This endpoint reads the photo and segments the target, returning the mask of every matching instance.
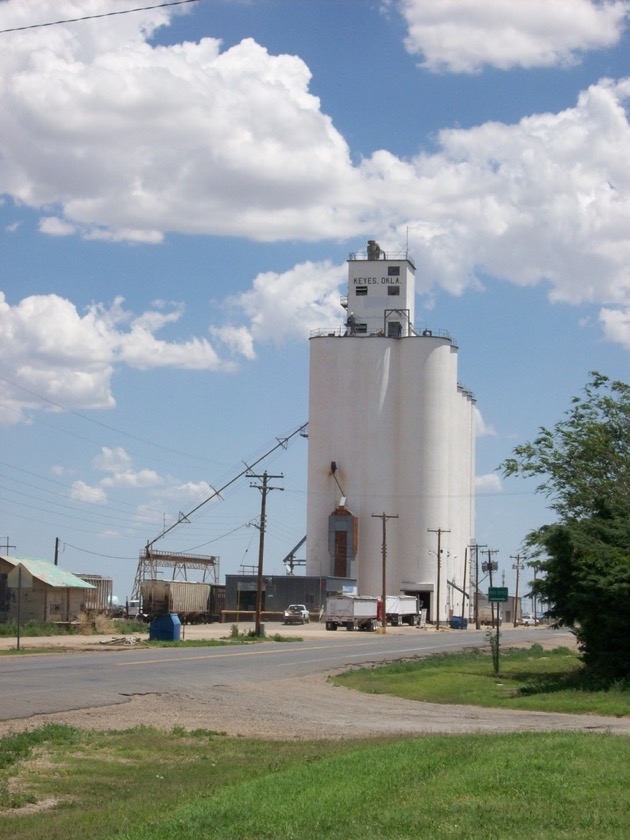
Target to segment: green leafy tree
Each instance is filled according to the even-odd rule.
[[[595,515],[579,520],[545,526],[532,534],[529,539],[535,553],[543,552],[546,558],[537,564],[543,575],[536,580],[532,587],[536,594],[549,604],[549,615],[562,625],[572,628],[578,641],[584,663],[590,675],[603,683],[630,679],[630,520],[627,509],[602,507]]]
[[[535,440],[515,447],[512,458],[506,459],[500,468],[505,476],[520,475],[524,477],[539,476],[543,479],[536,489],[550,499],[550,505],[562,520],[570,520],[596,513],[604,502],[623,504],[630,511],[630,385],[617,381],[612,381],[595,371],[584,390],[584,396],[572,398],[572,407],[552,429],[541,427]]]
[[[604,681],[630,679],[630,385],[612,381],[598,373],[592,373],[582,396],[573,399],[571,408],[551,430],[541,427],[535,441],[518,446],[500,468],[505,476],[538,476],[542,479],[537,489],[547,497],[558,518],[555,524],[543,526],[527,536],[528,548],[542,574],[532,585],[533,592],[548,603],[549,615],[575,631],[588,672]]]

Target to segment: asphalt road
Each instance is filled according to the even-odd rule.
[[[245,646],[106,650],[67,654],[49,654],[0,657],[0,720],[7,721],[31,716],[124,703],[132,695],[176,692],[185,689],[188,694],[201,696],[211,688],[221,686],[236,687],[240,685],[307,676],[358,664],[427,655],[436,652],[486,644],[485,633],[462,631],[442,633],[422,633],[412,629],[406,634],[343,633],[291,643],[266,642]],[[545,642],[551,640],[555,646],[570,644],[573,637],[563,631],[521,628],[502,631],[500,644]]]

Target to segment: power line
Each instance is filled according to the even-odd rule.
[[[59,25],[69,23],[81,22],[89,20],[133,13],[137,12],[187,4],[200,1],[198,0],[170,0],[172,1],[148,6],[97,14],[89,15],[71,19],[64,19],[42,23],[33,24],[0,30],[0,34],[23,31],[28,30]]]
[[[109,559],[122,560],[135,560],[135,557],[119,556],[110,555],[87,550],[73,545],[64,541],[63,546],[64,552],[66,548],[71,548],[83,553],[91,555]]]
[[[146,544],[145,550],[147,554],[156,541],[164,537],[184,520],[189,518],[210,501],[217,498],[221,499],[223,492],[253,470],[261,461],[269,457],[277,450],[281,448],[286,449],[290,440],[297,434],[305,430],[308,426],[308,422],[304,423],[284,438],[277,438],[276,444],[250,464],[245,464],[245,468],[219,488],[213,488],[212,494],[206,498],[185,514],[180,513],[178,520],[170,526],[166,528],[157,536]]]
[[[85,503],[84,500],[73,498],[71,494],[72,489],[72,485],[20,468],[0,460],[0,468],[3,466],[65,489],[63,497],[77,504],[81,503]],[[13,477],[4,474],[0,471],[0,481],[3,479],[14,483],[18,483],[26,487],[36,490],[40,493],[44,493],[52,495],[59,495],[59,491],[45,487],[41,487]],[[124,501],[115,497],[113,499],[108,493],[108,506],[116,509],[117,504],[122,506],[121,510],[128,508],[132,511],[136,510],[136,505]],[[147,506],[146,510],[151,513],[160,514],[163,512],[155,508],[151,508]],[[42,501],[40,497],[24,493],[21,495],[27,495],[32,498]]]
[[[42,402],[47,403],[62,411],[92,424],[124,436],[131,439],[180,456],[200,458],[200,456],[174,449],[161,444],[155,443],[147,439],[107,424],[103,422],[90,417],[64,405],[48,398],[29,389],[4,376],[0,376],[0,381],[3,381],[12,386]],[[99,441],[92,441],[88,438],[84,438],[74,433],[66,432],[58,427],[37,420],[43,424],[62,432],[90,442],[99,443]]]

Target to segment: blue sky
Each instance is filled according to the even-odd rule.
[[[477,540],[493,548],[508,586],[515,580],[511,564],[527,532],[553,518],[531,483],[502,479],[495,469],[514,447],[560,419],[593,370],[626,382],[630,341],[629,1],[559,0],[206,0],[113,16],[144,4],[118,0],[3,0],[0,4],[0,218],[2,234],[0,304],[0,542],[15,553],[52,559],[56,537],[65,569],[113,576],[116,595],[129,595],[141,548],[308,419],[308,337],[311,330],[342,323],[347,256],[375,237],[386,251],[408,246],[417,266],[416,322],[449,331],[458,341],[460,381],[478,398]],[[221,577],[257,562],[260,495],[246,477],[156,544],[156,548],[220,555]],[[266,572],[283,573],[282,559],[305,533],[306,441],[298,435],[257,468],[285,476],[267,501]],[[93,14],[95,19],[40,26]]]

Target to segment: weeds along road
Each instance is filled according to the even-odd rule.
[[[169,695],[184,691],[188,697],[203,697],[215,688],[238,689],[273,681],[292,680],[364,663],[382,662],[488,644],[485,631],[422,631],[415,628],[397,628],[382,634],[341,631],[314,635],[305,627],[303,641],[287,643],[267,642],[233,646],[164,648],[101,649],[89,652],[50,653],[0,657],[1,689],[0,720],[8,721],[62,712],[122,704],[139,695]],[[552,646],[571,645],[573,636],[565,632],[534,628],[501,631],[502,646],[541,643]],[[290,631],[301,636],[302,627]]]

